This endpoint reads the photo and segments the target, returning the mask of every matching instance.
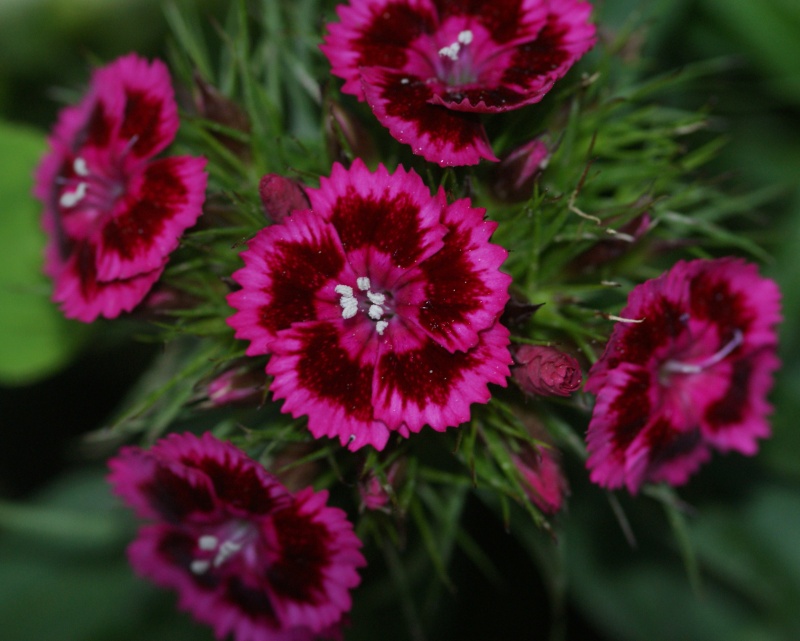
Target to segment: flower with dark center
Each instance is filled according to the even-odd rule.
[[[505,384],[511,358],[508,349],[509,331],[497,321],[508,298],[509,276],[498,270],[508,253],[488,240],[497,224],[484,220],[484,210],[473,208],[465,198],[448,205],[442,189],[433,198],[418,175],[400,168],[392,175],[382,166],[373,174],[357,159],[349,170],[337,164],[318,189],[307,189],[311,209],[295,212],[281,223],[259,231],[242,256],[246,266],[232,276],[243,287],[227,299],[237,311],[228,321],[238,337],[249,341],[248,355],[271,354],[266,372],[274,377],[271,387],[275,399],[285,399],[283,410],[295,416],[308,415],[308,427],[316,437],[333,436],[354,450],[368,443],[382,450],[392,430],[406,436],[427,424],[439,431],[469,420],[471,403],[489,401],[488,383]]]
[[[49,140],[49,150],[37,169],[34,193],[44,204],[44,227],[48,235],[45,272],[54,279],[54,297],[66,316],[90,323],[99,316],[112,318],[138,305],[161,275],[183,232],[194,224],[202,211],[206,188],[205,159],[186,156],[153,159],[173,141],[178,128],[178,115],[168,70],[161,61],[150,62],[131,54],[95,71],[88,92],[79,104],[63,109]]]
[[[539,102],[551,88],[595,42],[595,27],[587,21],[592,6],[581,0],[353,0],[337,10],[341,22],[330,25],[322,50],[331,62],[333,74],[346,80],[341,90],[367,102],[377,118],[398,141],[411,145],[413,152],[443,166],[476,164],[483,158],[496,161],[478,114],[503,112]]]
[[[335,631],[351,605],[350,590],[361,581],[356,569],[365,564],[360,543],[343,511],[326,505],[327,492],[308,488],[291,495],[273,475],[233,446],[206,433],[200,437],[187,433],[173,434],[157,442],[152,448],[125,447],[109,463],[109,480],[115,492],[142,517],[153,522],[142,527],[127,553],[136,572],[179,593],[179,607],[213,628],[219,639],[231,633],[236,641],[308,641]]]
[[[633,289],[621,316],[632,321],[617,324],[603,354],[591,369],[584,389],[598,395],[587,436],[589,456],[588,463],[592,480],[610,489],[625,486],[635,494],[643,483],[663,481],[673,485],[684,483],[710,455],[713,449],[752,455],[757,451],[757,440],[771,434],[766,417],[771,409],[766,399],[778,363],[775,325],[780,321],[780,293],[774,281],[760,277],[755,266],[733,258],[679,262],[670,271]]]

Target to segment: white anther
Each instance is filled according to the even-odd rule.
[[[361,277],[357,278],[357,287],[362,291],[368,291],[371,285],[369,277]]]
[[[458,52],[460,51],[461,45],[457,42],[455,42],[450,45],[442,48],[438,51],[438,55],[442,57],[446,57],[452,60],[452,61],[456,61],[458,57]]]
[[[377,305],[384,305],[386,298],[384,294],[380,293],[367,292],[367,297],[372,304]]]
[[[407,78],[402,78],[400,82],[404,85],[409,84],[410,80]]]
[[[334,292],[346,297],[353,297],[354,292],[352,287],[346,285],[340,284],[335,287]]]
[[[210,535],[204,535],[198,538],[198,547],[202,550],[208,551],[212,550],[216,548],[219,542],[216,536]]]
[[[206,560],[195,560],[191,562],[190,567],[191,571],[195,574],[202,574],[206,572],[210,567],[210,562]]]
[[[388,322],[386,321],[381,320],[376,323],[376,330],[379,335],[383,335],[383,334],[385,330],[388,325]]]
[[[379,320],[383,316],[384,312],[383,308],[379,305],[370,305],[368,312],[369,317],[374,320]]]
[[[74,192],[66,192],[62,194],[59,200],[59,206],[66,208],[70,208],[74,206],[78,203],[85,197],[88,187],[86,183],[80,182]]]
[[[78,156],[74,160],[73,165],[73,169],[77,175],[84,177],[89,175],[88,167],[86,162],[83,158]]]
[[[214,567],[218,567],[234,554],[240,550],[243,544],[235,541],[227,540],[221,545],[213,563]]]
[[[357,300],[353,297],[349,297],[343,296],[340,300],[340,305],[342,308],[342,316],[345,320],[353,317],[357,314],[358,310],[358,304]]]
[[[459,43],[464,45],[468,45],[472,42],[473,38],[473,34],[471,30],[464,30],[459,33],[457,39]]]

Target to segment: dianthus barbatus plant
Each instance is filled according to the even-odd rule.
[[[716,451],[753,455],[770,432],[768,395],[776,368],[780,293],[755,264],[767,255],[745,234],[754,200],[729,196],[694,170],[710,157],[716,141],[696,151],[694,133],[705,126],[708,114],[662,105],[663,93],[683,81],[680,74],[652,79],[629,38],[603,22],[605,8],[580,0],[354,0],[233,3],[222,42],[210,46],[184,8],[167,10],[177,39],[170,65],[129,55],[96,70],[84,99],[63,111],[36,177],[49,237],[46,266],[64,314],[85,321],[129,315],[113,328],[160,344],[152,365],[95,442],[112,442],[110,481],[116,495],[145,521],[128,550],[135,572],[178,594],[178,605],[219,636],[244,641],[343,638],[351,622],[367,638],[377,617],[399,630],[408,616],[411,637],[439,636],[452,602],[467,593],[450,567],[468,557],[489,576],[505,577],[501,556],[466,524],[489,528],[495,514],[503,543],[514,536],[512,572],[542,571],[556,620],[565,610],[567,579],[601,566],[567,558],[581,538],[552,545],[590,514],[615,515],[628,533],[626,513],[655,497],[681,536],[687,527],[678,491]],[[466,627],[483,614],[462,609],[455,613]],[[637,496],[616,502],[618,489]]]

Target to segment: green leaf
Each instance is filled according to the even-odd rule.
[[[82,342],[86,327],[65,320],[49,299],[50,285],[42,273],[42,261],[45,239],[40,227],[40,207],[31,195],[33,182],[32,173],[45,148],[44,136],[35,131],[0,121],[0,192],[3,196],[4,212],[0,220],[0,384],[24,384],[49,375],[67,363]]]

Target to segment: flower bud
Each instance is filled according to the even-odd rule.
[[[516,350],[515,360],[518,365],[512,368],[512,376],[524,391],[533,394],[548,396],[569,396],[581,386],[582,380],[582,375],[579,363],[574,357],[551,347],[532,345],[522,345]]]
[[[212,405],[218,407],[228,405],[258,405],[263,399],[267,382],[265,372],[260,368],[253,368],[251,363],[245,363],[233,367],[223,372],[210,382],[207,389],[208,398]]]
[[[554,514],[561,509],[564,497],[568,490],[567,483],[561,469],[557,450],[547,447],[534,448],[526,444],[520,454],[512,455],[512,459],[529,488],[527,492],[529,498],[541,511],[547,514]]]
[[[194,107],[198,115],[206,119],[220,124],[232,130],[249,133],[251,129],[250,119],[246,111],[235,102],[222,94],[215,86],[205,81],[199,73],[195,71],[194,78],[195,89],[194,93]],[[249,146],[237,138],[219,133],[214,134],[228,149],[241,158],[248,158],[250,154]]]
[[[267,174],[261,178],[259,185],[259,193],[265,213],[269,219],[276,223],[280,223],[294,210],[309,209],[310,202],[303,188],[299,182],[277,174]]]
[[[395,461],[385,470],[386,478],[386,483],[383,483],[380,477],[372,469],[358,482],[358,489],[361,500],[361,510],[377,510],[385,512],[389,511],[388,505],[390,500],[390,493],[400,480],[405,464],[401,461]]]
[[[507,202],[518,202],[526,200],[531,196],[535,181],[546,167],[550,158],[550,151],[548,147],[542,140],[537,138],[517,148],[501,159],[500,163],[495,167],[490,187],[494,196],[499,200]]]
[[[331,100],[328,104],[328,115],[325,122],[325,133],[330,157],[347,165],[355,158],[360,158],[369,164],[377,160],[378,156],[373,139],[364,125],[350,113]]]

